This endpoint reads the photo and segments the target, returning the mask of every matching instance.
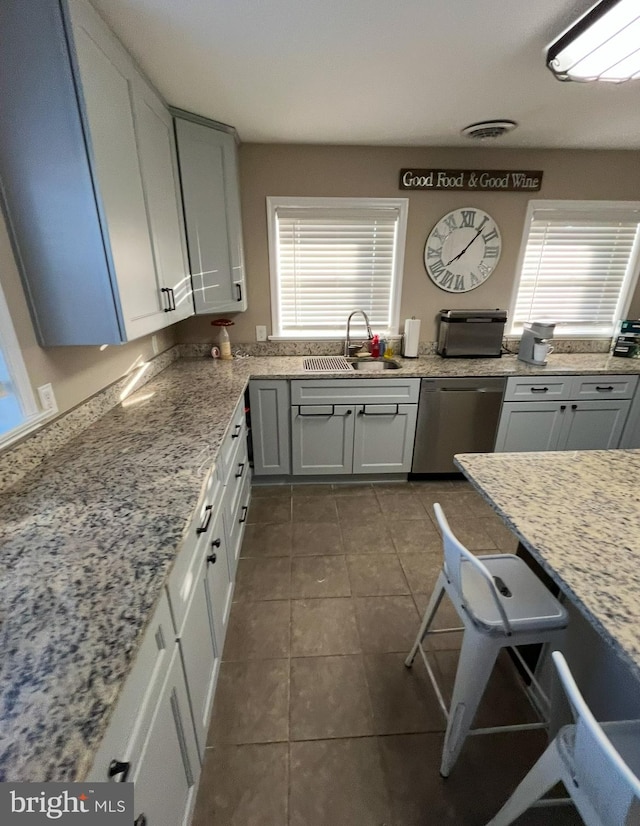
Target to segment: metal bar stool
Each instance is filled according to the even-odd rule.
[[[407,667],[411,666],[419,650],[447,722],[440,772],[443,777],[448,776],[458,757],[468,734],[476,734],[542,728],[548,726],[548,721],[471,730],[471,726],[500,649],[511,648],[533,683],[543,704],[548,710],[549,700],[515,646],[556,641],[568,622],[568,613],[521,559],[515,555],[499,554],[475,557],[454,537],[440,505],[435,503],[434,509],[443,537],[444,563],[427,607],[414,645],[405,661]],[[451,705],[448,710],[422,644],[427,635],[464,630]],[[463,628],[429,630],[445,591],[451,600],[463,624]]]
[[[563,727],[502,808],[487,826],[507,826],[533,805],[553,805],[566,802],[565,799],[539,799],[559,781],[564,784],[570,795],[569,802],[573,802],[587,826],[637,826],[640,820],[640,721],[625,721],[600,724],[595,720],[578,689],[565,660],[560,652],[554,651],[552,656],[577,723]]]

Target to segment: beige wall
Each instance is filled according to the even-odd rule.
[[[266,325],[271,333],[266,211],[265,197],[269,195],[298,196],[406,197],[410,200],[400,321],[413,315],[423,320],[422,339],[431,340],[436,336],[435,315],[442,308],[509,308],[528,199],[532,198],[551,199],[581,199],[640,200],[640,156],[638,152],[501,150],[482,147],[467,150],[378,147],[244,144],[240,152],[241,191],[248,286],[248,312],[233,316],[236,326],[231,329],[232,340],[243,342],[255,341],[255,325]],[[498,266],[487,282],[472,292],[461,295],[446,294],[427,278],[422,258],[427,234],[441,216],[459,206],[476,206],[489,212],[497,221],[503,237],[503,252]],[[540,193],[404,192],[397,189],[400,168],[430,168],[540,169],[545,173]],[[178,340],[187,342],[213,339],[210,316],[185,320],[178,327]],[[636,292],[630,315],[640,317],[640,287]]]
[[[110,346],[103,351],[98,347],[69,347],[41,348],[37,343],[6,229],[5,223],[0,214],[0,282],[7,301],[33,388],[48,383],[52,384],[60,412],[64,412],[120,378],[136,365],[152,356],[151,335],[127,344],[119,346]],[[159,353],[173,345],[175,341],[175,326],[158,333]]]

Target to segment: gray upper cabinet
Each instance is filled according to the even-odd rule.
[[[245,311],[247,307],[236,144],[235,134],[210,121],[174,110],[190,269],[194,294],[196,314]]]
[[[120,343],[157,330],[192,312],[177,176],[174,139],[167,110],[115,36],[86,0],[33,0],[26,15],[21,0],[5,0],[0,9],[0,92],[3,100],[5,125],[0,140],[0,172],[3,200],[13,244],[39,342],[45,346]]]

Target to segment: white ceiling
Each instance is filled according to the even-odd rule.
[[[640,148],[640,80],[620,85],[558,83],[544,65],[544,48],[589,7],[595,0],[295,0],[92,0],[170,104],[234,125],[243,141],[391,145],[469,146],[472,142],[458,134],[469,123],[494,118],[517,120],[520,128],[489,145],[517,147]]]

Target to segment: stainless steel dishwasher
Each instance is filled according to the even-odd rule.
[[[459,472],[453,463],[453,457],[456,453],[493,451],[506,378],[481,378],[458,378],[422,379],[412,467],[412,474],[439,474]]]

